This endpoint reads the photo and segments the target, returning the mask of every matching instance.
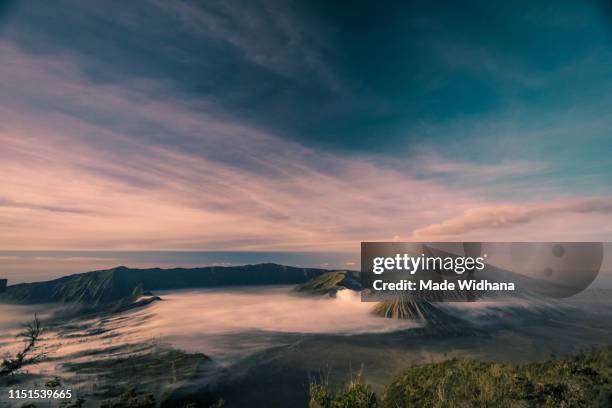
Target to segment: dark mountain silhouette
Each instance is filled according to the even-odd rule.
[[[4,292],[5,292],[7,285],[7,279],[0,279],[0,294]]]
[[[197,268],[147,269],[135,269],[122,266],[106,270],[95,271],[67,276],[49,281],[11,285],[0,296],[0,302],[29,304],[59,302],[66,303],[80,303],[92,305],[102,305],[133,297],[133,293],[176,289],[250,285],[297,284],[302,283],[329,271],[324,269],[301,268],[268,263],[264,264],[224,267],[218,266]]]

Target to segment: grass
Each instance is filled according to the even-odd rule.
[[[135,388],[132,388],[124,393],[113,399],[107,400],[101,404],[101,408],[153,408],[157,405],[154,396],[151,394],[138,394]]]
[[[336,394],[332,393],[327,383],[318,383],[311,380],[309,388],[310,396],[309,408],[374,408],[378,407],[377,397],[369,385],[365,384],[361,381],[363,366],[357,375],[356,379],[352,379],[346,387]]]
[[[374,394],[367,385],[360,382],[352,383],[333,394],[325,384],[311,383],[310,388],[310,408],[337,408],[350,407],[361,408],[448,407],[612,407],[612,346],[603,348],[595,349],[570,357],[550,359],[546,361],[526,364],[516,364],[485,362],[467,359],[453,359],[438,363],[425,364],[408,368],[390,383],[381,398]]]

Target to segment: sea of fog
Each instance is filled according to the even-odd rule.
[[[438,304],[444,311],[457,317],[468,326],[488,335],[445,336],[420,338],[420,323],[378,317],[371,312],[376,303],[362,303],[359,293],[347,290],[339,291],[336,297],[299,295],[289,287],[245,287],[159,292],[162,300],[141,308],[101,317],[58,319],[59,305],[17,306],[0,304],[0,358],[15,355],[24,344],[14,336],[37,312],[45,330],[38,349],[49,357],[37,365],[26,367],[32,376],[23,377],[22,387],[37,387],[56,375],[84,396],[108,386],[114,375],[111,361],[149,361],[155,365],[161,352],[168,346],[191,353],[203,353],[213,361],[199,380],[206,385],[229,375],[237,381],[254,366],[260,364],[267,367],[295,367],[297,377],[327,367],[337,373],[334,381],[345,381],[343,375],[353,362],[368,366],[369,380],[379,384],[388,379],[389,373],[411,364],[422,363],[452,353],[476,358],[531,361],[553,351],[563,353],[608,342],[611,330],[609,318],[612,307],[609,292],[590,292],[579,300],[547,302],[525,300]],[[150,372],[147,382],[158,381]]]
[[[339,291],[336,297],[318,296],[304,296],[297,294],[289,287],[251,287],[162,292],[158,293],[163,300],[149,306],[99,320],[70,322],[70,327],[79,326],[78,330],[55,327],[44,335],[44,348],[57,362],[73,361],[83,354],[84,350],[108,350],[109,357],[123,345],[155,342],[190,352],[204,353],[221,365],[228,365],[266,348],[292,344],[304,336],[319,335],[334,335],[343,336],[352,334],[389,332],[418,327],[418,323],[381,318],[372,314],[373,303],[361,303],[359,293],[347,290]],[[0,305],[0,354],[14,352],[18,346],[14,337],[21,324],[31,319],[36,308]],[[56,367],[40,365],[51,371]],[[46,316],[42,314],[43,325]],[[51,311],[50,306],[43,310]]]
[[[191,353],[202,353],[210,357],[218,365],[227,367],[261,351],[275,347],[293,345],[309,338],[325,336],[339,337],[368,333],[389,333],[420,327],[416,322],[382,318],[371,313],[375,303],[361,302],[359,293],[347,290],[339,291],[336,297],[299,295],[289,287],[243,287],[160,292],[162,300],[145,307],[101,318],[73,319],[45,326],[45,322],[52,322],[53,306],[26,307],[0,304],[0,358],[17,352],[21,343],[14,338],[23,323],[28,322],[36,311],[46,328],[41,346],[51,359],[31,370],[51,374],[66,362],[85,362],[93,356],[108,358],[130,356],[138,346],[150,344],[166,345]],[[481,323],[506,323],[513,319],[527,320],[537,318],[563,320],[556,311],[561,303],[547,304],[518,301],[513,304],[506,302],[449,303],[438,305],[447,311],[480,327]],[[610,306],[608,297],[605,302],[587,306],[591,315],[594,310],[609,314]],[[569,308],[563,307],[563,317],[579,303]],[[573,315],[581,316],[581,311],[577,308]]]
[[[154,305],[150,311],[158,317],[148,329],[159,333],[222,333],[255,330],[275,332],[349,334],[372,332],[380,332],[403,329],[411,326],[406,322],[381,318],[372,314],[373,304],[361,302],[360,292],[340,290],[335,297],[321,296],[302,296],[285,287],[275,287],[263,289],[244,288],[240,289],[207,290],[161,293],[163,301]]]
[[[299,340],[300,336],[317,334],[342,335],[389,332],[417,327],[417,323],[381,318],[372,314],[373,303],[362,303],[359,293],[346,290],[339,291],[336,297],[315,297],[298,295],[288,287],[258,288],[209,289],[159,293],[163,300],[147,308],[131,313],[131,317],[139,322],[137,329],[128,326],[121,329],[122,337],[133,341],[154,339],[188,352],[199,352],[209,355],[220,364],[229,364],[237,360],[269,347],[289,344]]]

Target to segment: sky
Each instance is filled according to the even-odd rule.
[[[10,261],[17,251],[145,251],[358,252],[360,241],[612,241],[612,12],[604,1],[446,2],[220,1],[104,1],[2,1],[0,10],[0,249]]]

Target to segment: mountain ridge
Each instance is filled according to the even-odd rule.
[[[114,302],[131,296],[137,288],[148,291],[248,285],[300,284],[331,270],[316,268],[302,268],[270,263],[238,266],[213,266],[193,268],[129,268],[125,266],[70,275],[47,281],[9,285],[4,293],[0,293],[0,302],[7,303],[30,304],[53,303],[84,303],[98,305]]]

